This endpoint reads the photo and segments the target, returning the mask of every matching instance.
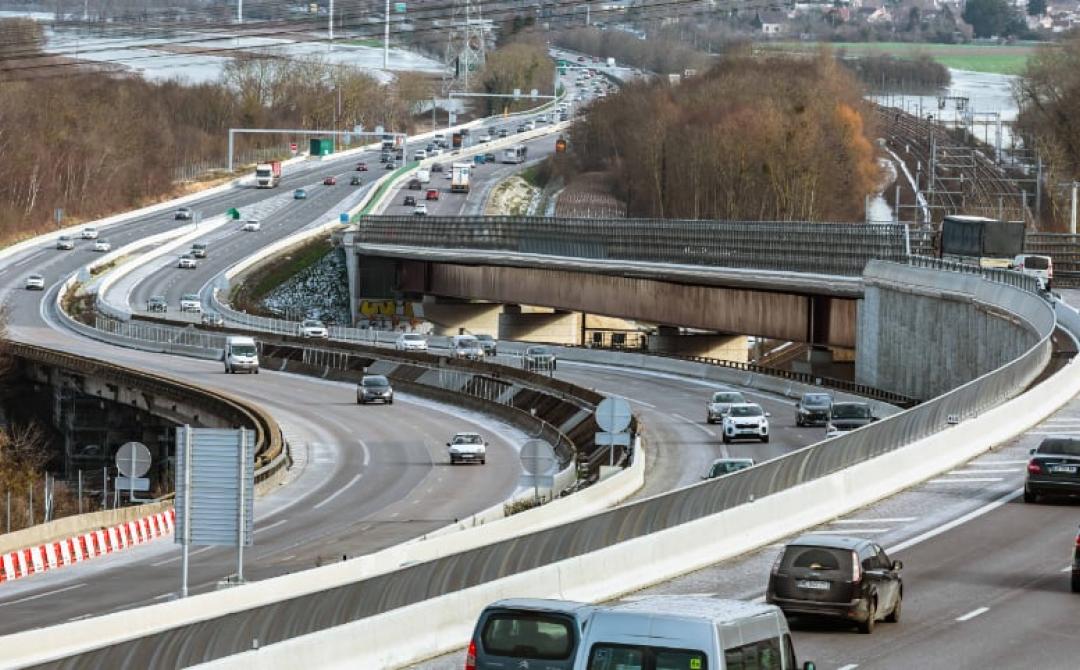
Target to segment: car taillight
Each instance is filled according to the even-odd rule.
[[[1042,468],[1040,464],[1033,460],[1028,463],[1027,468],[1027,472],[1030,474],[1042,474]]]
[[[475,640],[471,640],[467,652],[465,663],[464,670],[476,670],[476,644]]]
[[[852,583],[858,583],[861,579],[862,574],[861,565],[857,553],[853,551],[851,554],[851,558],[853,567],[852,576]]]

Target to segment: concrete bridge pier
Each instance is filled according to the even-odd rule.
[[[473,334],[489,334],[495,336],[499,333],[501,305],[497,303],[466,301],[425,295],[420,305],[425,320],[433,324],[435,334],[450,336],[463,332]]]
[[[584,315],[578,312],[565,311],[510,304],[506,304],[499,316],[498,323],[499,340],[517,340],[545,342],[555,344],[579,346],[584,343]]]

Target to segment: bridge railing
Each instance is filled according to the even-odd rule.
[[[440,217],[370,216],[359,219],[355,243],[526,253],[599,260],[610,260],[858,276],[870,260],[902,261],[908,253],[907,226],[895,224],[870,224],[630,219],[590,219],[531,217]]]

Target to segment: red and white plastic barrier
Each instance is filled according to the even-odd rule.
[[[173,534],[175,521],[175,509],[169,510],[103,529],[91,531],[45,544],[0,555],[0,583],[70,565],[147,542],[161,536]]]

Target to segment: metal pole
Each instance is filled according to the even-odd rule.
[[[238,0],[238,24],[243,24],[243,0]]]
[[[103,481],[102,504],[103,509],[108,509],[108,468],[106,465],[103,469]]]
[[[82,472],[81,468],[78,472],[78,513],[81,515],[83,512],[83,503],[82,496],[83,492],[82,477]]]
[[[188,595],[189,549],[191,533],[191,497],[192,491],[191,482],[192,464],[191,460],[192,434],[190,426],[185,425],[183,429],[184,433],[184,466],[183,480],[184,486],[183,525],[184,531],[181,539],[182,549],[181,590],[180,597],[185,599]]]
[[[384,37],[383,60],[383,68],[384,70],[388,69],[389,39],[390,27],[390,1],[386,0],[384,12]]]
[[[899,181],[895,188],[894,213],[894,221],[899,224],[900,218],[900,186]]]
[[[1077,231],[1077,210],[1078,182],[1074,180],[1072,184],[1071,202],[1070,234],[1076,235]]]
[[[228,171],[231,173],[233,169],[234,149],[234,132],[231,128],[229,131],[228,144]]]
[[[329,29],[329,50],[332,51],[334,35],[333,28],[334,0],[330,0],[329,5],[329,15],[328,19]]]
[[[243,583],[243,551],[245,540],[245,494],[247,461],[246,454],[247,431],[241,427],[240,431],[239,468],[239,507],[238,532],[237,577],[237,583]]]
[[[6,496],[6,532],[9,533],[11,532],[11,492],[12,491],[8,490]]]

